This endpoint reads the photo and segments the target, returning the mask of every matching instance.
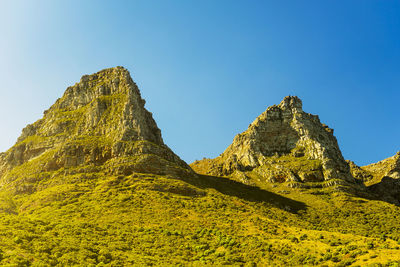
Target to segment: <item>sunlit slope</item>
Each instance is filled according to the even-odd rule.
[[[283,265],[324,264],[330,266],[353,263],[361,265],[376,262],[400,261],[399,238],[399,208],[383,202],[352,197],[343,193],[329,194],[322,189],[306,190],[275,187],[268,191],[238,183],[224,178],[214,177],[187,178],[182,180],[177,177],[140,174],[125,176],[106,176],[100,172],[86,175],[63,176],[65,182],[25,196],[8,197],[9,210],[0,214],[2,264],[38,265],[99,265],[106,264],[121,265],[168,264],[219,265],[223,264],[236,265],[255,263],[262,265]]]

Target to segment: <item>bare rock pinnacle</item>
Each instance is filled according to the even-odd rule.
[[[348,181],[353,181],[349,167],[342,155],[332,129],[321,123],[318,116],[304,112],[302,108],[302,102],[297,96],[286,96],[279,105],[271,106],[251,123],[248,129],[234,138],[233,142],[219,157],[195,162],[191,165],[195,171],[206,174],[241,177],[240,180],[247,176],[268,181],[294,181],[315,182],[336,179]]]

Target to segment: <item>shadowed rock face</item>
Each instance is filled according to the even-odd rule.
[[[378,197],[385,201],[398,205],[400,205],[400,179],[393,178],[391,177],[385,176],[381,178],[381,180],[377,183],[373,184],[368,187],[369,191],[376,194]]]
[[[104,170],[121,172],[126,174],[134,172],[147,172],[163,174],[184,173],[191,173],[190,167],[176,156],[163,142],[160,131],[150,113],[144,108],[145,102],[141,97],[138,87],[133,81],[128,71],[122,67],[115,67],[90,75],[84,75],[79,83],[67,88],[63,96],[49,109],[44,112],[43,118],[24,128],[16,144],[5,153],[0,154],[0,174],[1,184],[4,185],[16,180],[35,177],[35,173],[92,166],[100,166]]]
[[[344,160],[332,129],[321,123],[318,116],[306,113],[302,109],[302,102],[297,96],[288,96],[278,105],[271,106],[252,123],[246,131],[236,136],[230,146],[216,159],[197,161],[191,165],[193,169],[201,173],[230,176],[239,176],[244,179],[242,174],[250,171],[267,180],[274,181],[322,181],[332,179],[341,179],[349,181],[353,181],[348,165]]]

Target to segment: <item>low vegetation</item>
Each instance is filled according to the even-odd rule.
[[[21,266],[74,265],[100,266],[117,265],[231,265],[246,266],[269,265],[315,265],[338,266],[357,265],[396,266],[400,261],[399,207],[383,202],[358,198],[342,192],[332,192],[328,189],[295,189],[273,184],[268,188],[259,188],[245,185],[225,178],[206,176],[179,179],[175,177],[144,174],[108,176],[101,172],[89,172],[70,175],[57,174],[46,182],[54,185],[30,194],[1,195],[0,232],[0,264]]]

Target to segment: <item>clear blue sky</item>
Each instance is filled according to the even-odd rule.
[[[305,111],[319,115],[321,120],[334,129],[344,156],[363,166],[396,154],[400,146],[400,0],[257,1],[211,0],[186,1],[170,0],[150,1],[79,1],[1,0],[0,5],[0,151],[5,151],[13,144],[24,126],[41,118],[43,112],[71,85],[78,81],[83,74],[90,74],[105,68],[121,65],[129,69],[147,102],[146,107],[152,112],[163,134],[164,140],[176,153],[189,163],[196,159],[218,156],[232,142],[233,136],[245,130],[252,121],[270,105],[279,103],[285,95],[297,95],[302,98]]]

